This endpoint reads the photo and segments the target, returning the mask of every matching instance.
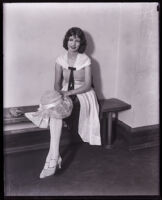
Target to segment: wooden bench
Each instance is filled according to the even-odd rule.
[[[100,112],[101,130],[101,138],[106,138],[106,141],[102,141],[102,143],[106,142],[106,145],[103,144],[105,147],[109,149],[112,148],[113,138],[114,135],[112,130],[113,120],[113,114],[114,116],[115,125],[117,125],[118,115],[119,112],[127,110],[131,108],[131,105],[130,105],[125,102],[115,98],[110,98],[112,99],[103,99],[99,101],[100,108]]]
[[[115,119],[119,118],[118,117],[118,112],[130,109],[131,107],[130,105],[118,99],[113,98],[111,99],[105,99],[99,100],[100,111],[101,131],[101,138],[105,141],[101,144],[106,143],[106,145],[102,145],[108,148],[112,148],[113,138],[114,135],[112,130],[113,114],[115,114]],[[10,108],[4,108],[4,136],[7,135],[5,136],[13,135],[21,133],[34,132],[40,131],[42,130],[31,123],[25,116],[13,117],[10,116]],[[28,112],[36,111],[38,107],[38,105],[34,106],[27,106],[19,107],[17,108],[23,112],[23,113]],[[48,130],[49,128],[45,129],[43,130]]]

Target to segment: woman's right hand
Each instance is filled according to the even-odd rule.
[[[65,91],[59,91],[60,94],[63,95],[65,94]]]
[[[64,96],[62,97],[66,97],[70,95],[69,92],[70,91],[60,91],[60,93]]]
[[[66,95],[67,91],[60,91],[60,93],[63,97],[63,99]]]

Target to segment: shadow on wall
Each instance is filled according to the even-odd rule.
[[[92,57],[92,55],[95,49],[95,47],[93,39],[89,33],[85,31],[84,31],[87,41],[88,44],[87,45],[86,53],[91,59],[92,64],[93,68],[92,66],[92,71],[93,85],[98,99],[103,99],[104,97],[103,93],[102,92],[102,83],[101,79],[100,66],[98,61]]]

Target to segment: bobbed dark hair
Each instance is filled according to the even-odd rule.
[[[63,42],[63,46],[67,51],[68,49],[68,41],[70,36],[78,36],[80,39],[80,45],[78,51],[80,53],[84,53],[85,49],[86,49],[87,43],[84,32],[83,31],[83,30],[77,27],[73,27],[71,28],[66,32]]]

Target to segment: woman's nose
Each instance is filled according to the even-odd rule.
[[[72,44],[75,45],[76,43],[76,41],[73,41]]]

